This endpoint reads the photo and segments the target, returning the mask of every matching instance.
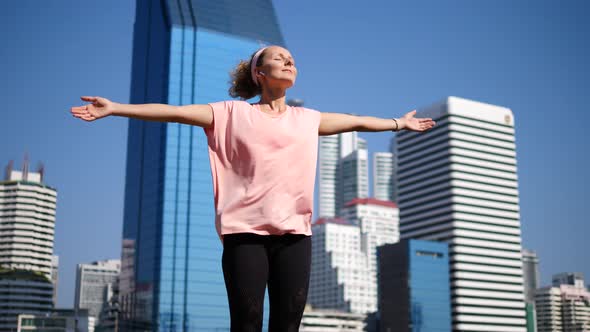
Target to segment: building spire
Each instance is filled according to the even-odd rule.
[[[24,160],[22,168],[22,180],[24,181],[28,181],[29,163],[29,159],[28,152],[25,152]]]

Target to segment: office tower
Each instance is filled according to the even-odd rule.
[[[312,262],[308,300],[311,305],[320,309],[329,309],[366,314],[377,311],[377,290],[376,247],[381,244],[392,243],[398,241],[397,224],[398,210],[394,203],[372,199],[355,199],[343,208],[343,218],[321,218],[313,225],[312,250]]]
[[[536,253],[534,251],[523,249],[522,252],[523,270],[524,290],[526,309],[527,332],[536,332],[536,321],[535,298],[535,292],[538,287],[539,289],[540,284],[539,267],[538,269],[539,260]]]
[[[42,272],[38,271],[31,271],[0,267],[0,331],[5,332],[12,331],[16,331],[18,327],[18,314],[44,315],[51,312],[53,308],[53,286],[50,279]]]
[[[57,305],[57,300],[58,280],[58,276],[59,260],[59,256],[55,255],[53,255],[52,260],[52,269],[51,278],[53,285],[53,302],[55,308]]]
[[[368,151],[364,148],[359,148],[340,160],[340,176],[336,186],[337,197],[336,208],[337,217],[341,215],[341,211],[347,203],[356,198],[367,198],[369,194],[368,167]]]
[[[399,210],[396,204],[392,202],[370,198],[357,198],[347,203],[341,211],[342,218],[356,225],[360,228],[361,249],[369,258],[369,271],[374,280],[375,292],[377,284],[377,264],[376,259],[377,251],[377,247],[389,243],[395,243],[399,241]]]
[[[370,289],[371,278],[369,274],[368,259],[367,255],[361,251],[361,239],[360,228],[355,224],[340,218],[322,218],[317,220],[312,227],[313,234],[312,239],[312,261],[308,301],[314,308],[323,309],[330,309],[347,312],[360,313],[372,312],[376,310],[375,294]]]
[[[357,149],[367,150],[368,148],[366,139],[365,139],[358,137],[357,140]]]
[[[374,197],[379,200],[394,201],[392,196],[393,190],[392,186],[393,182],[393,153],[389,152],[377,152],[373,154],[373,187]]]
[[[342,196],[338,196],[342,186],[342,179],[341,160],[350,155],[364,144],[359,143],[358,135],[355,131],[339,134],[319,137],[318,168],[318,175],[317,173],[318,183],[317,189],[318,197],[318,210],[316,215],[321,218],[324,217],[328,218],[337,216],[339,212],[338,210],[343,204],[339,202],[344,198]]]
[[[450,97],[443,101],[418,111],[417,117],[432,117],[438,124],[426,133],[404,131],[397,133],[396,140],[398,156],[398,180],[401,237],[447,242],[450,254],[453,331],[526,331],[525,306],[524,302],[519,203],[513,116],[510,109],[454,97]]]
[[[100,314],[103,309],[111,301],[112,295],[112,287],[119,282],[117,281],[120,271],[120,260],[106,260],[93,262],[89,264],[77,264],[76,285],[74,309],[89,309],[89,314],[98,320]]]
[[[43,182],[44,169],[41,165],[36,173],[29,171],[29,163],[26,157],[21,170],[14,170],[12,161],[7,165],[4,181],[0,181],[0,267],[42,272],[51,281],[52,267],[56,203],[57,191]]]
[[[449,278],[449,266],[448,245],[445,243],[410,239],[393,244],[388,244],[378,247],[378,260],[379,272],[378,279],[379,295],[378,302],[380,321],[379,319],[380,332],[438,332],[451,331],[451,304]]]
[[[128,280],[122,285],[134,287],[119,290],[127,312],[121,314],[126,317],[126,329],[194,331],[198,328],[205,330],[223,329],[229,327],[229,315],[226,292],[221,269],[221,244],[215,230],[215,211],[207,141],[203,128],[175,123],[162,123],[129,119],[123,242],[126,259],[133,257],[133,264],[122,265],[133,270],[122,271]],[[228,99],[228,74],[238,63],[240,59],[248,59],[263,43],[284,45],[271,0],[187,1],[136,1],[136,15],[134,31],[130,102],[134,104],[147,103],[163,103],[175,105],[200,104]],[[133,251],[125,247],[133,242]]]
[[[590,331],[590,293],[585,287],[583,281],[583,277],[581,273],[565,273],[553,276],[553,286],[545,287],[537,289],[535,296],[535,302],[537,317],[537,332],[571,332]]]

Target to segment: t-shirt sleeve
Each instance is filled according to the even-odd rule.
[[[317,133],[319,134],[319,128],[321,120],[321,113],[318,111],[313,109],[305,108],[306,112]]]
[[[227,128],[227,123],[232,109],[233,101],[221,101],[208,104],[212,107],[213,117],[213,122],[211,127],[207,128],[203,128],[209,142],[209,145],[215,145],[218,140],[220,136],[225,136]]]

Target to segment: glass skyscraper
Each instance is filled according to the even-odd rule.
[[[129,119],[123,238],[121,297],[121,331],[229,331],[229,312],[221,265],[222,246],[215,230],[215,216],[212,185],[206,138],[202,128],[174,123],[149,122]],[[242,59],[246,59],[263,44],[284,45],[271,0],[231,0],[217,1],[195,0],[137,0],[134,39],[130,104],[163,103],[177,105],[204,103],[228,99],[228,72]]]
[[[449,255],[447,243],[411,239],[392,244],[386,244],[377,248],[378,264],[378,281],[379,293],[378,297],[380,321],[379,326],[379,332],[451,332],[451,300],[449,278]]]

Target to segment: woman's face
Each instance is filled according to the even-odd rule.
[[[262,65],[257,68],[257,71],[264,73],[257,76],[259,82],[270,87],[275,87],[288,88],[294,85],[297,75],[297,71],[294,60],[291,54],[287,49],[277,46],[272,46],[265,49],[263,56]]]

